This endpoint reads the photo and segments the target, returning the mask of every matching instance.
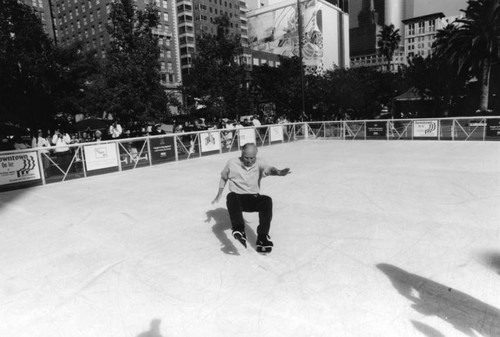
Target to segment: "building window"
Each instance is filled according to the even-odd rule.
[[[161,71],[165,71],[166,67],[165,66],[165,62],[163,61],[161,62],[160,63],[161,67]]]
[[[172,72],[173,70],[172,64],[173,63],[169,62],[167,64],[167,70],[168,72]]]
[[[169,14],[165,12],[163,14],[163,20],[166,22],[170,21],[169,20]]]

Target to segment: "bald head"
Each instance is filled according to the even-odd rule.
[[[249,167],[253,166],[255,164],[258,151],[258,150],[255,144],[251,143],[248,143],[243,146],[242,151],[241,159],[244,165],[244,166]]]

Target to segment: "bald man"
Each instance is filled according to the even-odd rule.
[[[272,166],[268,165],[257,157],[258,150],[255,144],[250,143],[243,146],[241,157],[229,160],[221,173],[221,176],[218,193],[212,203],[216,203],[220,200],[227,182],[229,181],[229,189],[230,193],[227,196],[227,207],[232,225],[232,233],[234,237],[246,247],[246,236],[243,216],[243,212],[259,212],[259,225],[257,229],[257,238],[256,247],[258,252],[267,253],[271,252],[273,244],[270,240],[269,232],[272,218],[272,199],[268,196],[260,195],[260,183],[261,179],[267,176],[287,176],[290,172],[290,168],[280,170]]]

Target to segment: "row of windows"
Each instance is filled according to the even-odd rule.
[[[45,7],[43,5],[43,0],[32,0],[31,2],[33,7],[37,7],[41,8]]]
[[[428,32],[432,32],[436,31],[436,22],[435,20],[431,20],[429,21],[424,21],[416,23],[409,24],[407,27],[407,31],[409,35],[422,34]]]

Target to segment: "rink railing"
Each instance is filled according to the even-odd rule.
[[[500,140],[500,117],[471,117],[463,118],[341,121],[307,122],[271,125],[235,129],[213,130],[111,140],[99,142],[67,145],[68,152],[60,153],[61,148],[49,147],[0,152],[0,191],[65,181],[113,172],[123,171],[170,162],[186,160],[217,154],[239,151],[245,143],[255,143],[259,147],[310,139],[369,140],[402,140],[477,141]]]

